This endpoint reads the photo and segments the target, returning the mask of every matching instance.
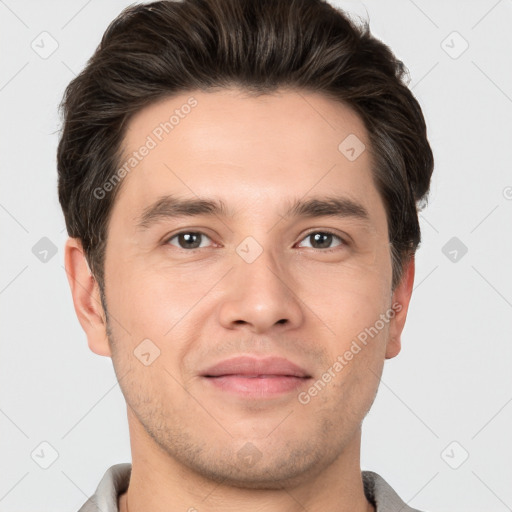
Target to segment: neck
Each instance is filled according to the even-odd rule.
[[[300,480],[293,482],[284,482],[280,488],[245,488],[214,481],[190,469],[164,452],[146,433],[141,425],[131,418],[130,424],[130,436],[132,452],[132,470],[128,489],[119,499],[119,512],[167,512],[171,510],[180,510],[190,512],[200,512],[204,510],[211,512],[302,512],[306,510],[318,510],[342,512],[375,512],[375,508],[365,497],[360,467],[360,445],[361,433],[360,428],[337,459],[314,474],[309,473]]]

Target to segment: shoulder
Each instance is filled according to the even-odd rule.
[[[372,471],[362,471],[362,476],[365,494],[368,500],[372,502],[376,508],[376,512],[421,512],[419,510],[409,507],[398,495],[386,480],[378,474]]]
[[[103,512],[118,512],[118,499],[119,495],[125,492],[128,487],[131,471],[131,463],[121,463],[112,466],[106,471],[98,485],[95,492],[84,504],[78,512],[96,512],[100,510]]]

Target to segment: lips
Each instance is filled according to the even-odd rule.
[[[311,376],[306,370],[286,359],[281,357],[274,357],[258,358],[246,356],[238,356],[221,362],[203,371],[201,376],[214,378],[232,376],[236,376],[248,378],[281,377],[310,378]]]
[[[201,375],[209,388],[221,393],[222,397],[229,396],[230,400],[236,396],[242,399],[245,404],[249,400],[268,401],[291,395],[307,385],[311,375],[303,368],[282,357],[271,357],[259,358],[252,356],[239,356],[225,360],[206,369]]]

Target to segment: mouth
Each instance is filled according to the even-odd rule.
[[[264,398],[285,393],[289,393],[297,390],[303,386],[305,382],[311,379],[308,377],[301,377],[277,375],[257,375],[253,376],[245,375],[225,375],[214,377],[205,377],[213,386],[224,392],[240,394],[248,398]]]
[[[241,395],[245,398],[257,398],[262,399],[293,392],[306,385],[312,378],[307,371],[295,364],[283,358],[277,357],[269,357],[262,359],[245,356],[239,356],[222,362],[206,370],[201,376],[214,388],[223,392]]]

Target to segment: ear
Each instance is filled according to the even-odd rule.
[[[392,300],[392,307],[395,312],[395,316],[390,321],[389,338],[386,350],[386,360],[395,357],[401,351],[401,336],[405,323],[413,288],[415,272],[415,260],[413,255],[404,269],[401,280],[393,293]]]
[[[101,302],[99,285],[90,270],[85,257],[80,240],[76,238],[68,238],[65,247],[65,268],[71,290],[75,311],[79,321],[87,337],[89,347],[95,354],[112,357],[107,335],[106,317]]]

